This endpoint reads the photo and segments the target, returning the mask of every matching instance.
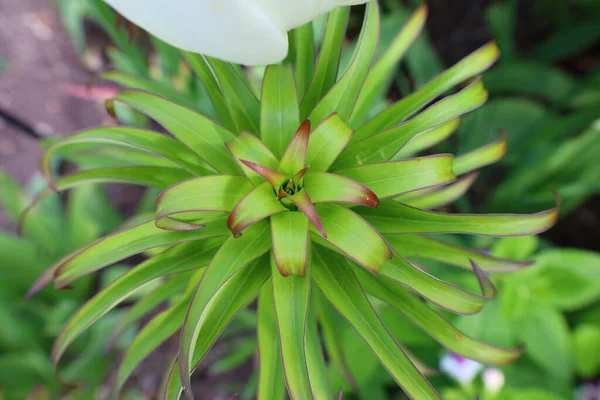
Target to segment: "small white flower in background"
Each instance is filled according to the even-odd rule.
[[[485,388],[487,392],[491,394],[495,394],[499,392],[504,386],[505,382],[505,377],[503,373],[499,370],[494,368],[490,368],[485,370],[482,377]]]
[[[440,369],[447,375],[454,379],[462,385],[464,386],[470,384],[483,368],[483,365],[474,361],[452,353],[448,353],[443,356],[440,361]]]
[[[234,63],[256,66],[277,63],[286,57],[288,50],[287,31],[307,23],[339,6],[353,5],[365,3],[370,0],[104,0],[112,7],[130,21],[166,42],[181,49],[203,54]]]

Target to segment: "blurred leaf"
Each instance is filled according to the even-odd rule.
[[[518,55],[514,37],[515,33],[515,28],[517,8],[517,1],[512,0],[505,2],[495,2],[486,8],[485,15],[488,27],[499,46],[502,52],[501,62],[506,62],[515,59]]]
[[[600,38],[600,29],[597,28],[600,24],[600,19],[589,19],[591,20],[576,23],[564,29],[558,31],[554,33],[538,46],[533,53],[534,57],[544,62],[555,62],[569,57],[578,55],[590,47],[594,46]]]
[[[518,260],[529,260],[537,250],[539,241],[537,236],[521,236],[523,237],[504,238],[497,241],[491,250],[491,252],[494,256]]]
[[[85,0],[78,1],[62,0],[56,0],[57,7],[63,23],[73,42],[75,48],[78,53],[82,53],[85,49],[86,45],[84,26],[85,19],[89,16],[91,9],[89,1]]]

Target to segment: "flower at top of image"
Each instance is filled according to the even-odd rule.
[[[164,0],[106,0],[107,3],[129,20],[164,41],[178,48],[245,65],[265,65],[277,63],[283,60],[288,52],[288,31],[303,25],[339,6],[345,6],[365,3],[369,0],[176,0],[170,1],[166,7]]]

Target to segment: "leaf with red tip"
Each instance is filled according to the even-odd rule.
[[[328,234],[327,241],[329,243],[359,264],[371,271],[376,272],[389,260],[393,257],[393,253],[389,246],[380,234],[373,227],[357,214],[351,210],[336,204],[318,204],[316,208],[323,222],[323,225]]]
[[[496,292],[494,286],[486,275],[476,266],[472,266],[478,281],[482,294],[480,295],[467,291],[461,288],[438,279],[413,265],[396,254],[393,259],[384,264],[379,271],[380,275],[385,277],[414,291],[434,304],[451,312],[457,314],[471,315],[480,312],[486,303],[495,297]]]
[[[328,117],[314,129],[310,136],[309,144],[307,152],[306,164],[314,171],[319,172],[324,172],[328,170],[349,142],[354,132],[349,126],[345,124],[338,114],[334,113]]]
[[[311,128],[311,124],[309,120],[305,120],[300,126],[288,146],[281,159],[279,168],[281,172],[290,176],[302,169],[305,165],[308,146]]]
[[[278,171],[263,166],[240,158],[240,162],[245,166],[254,172],[258,175],[264,180],[271,184],[271,185],[274,190],[278,190],[285,182],[288,178],[286,176]]]
[[[274,258],[280,274],[285,277],[292,275],[304,276],[306,271],[308,260],[308,251],[309,225],[307,217],[301,212],[285,212],[270,216]]]
[[[202,224],[202,214],[208,214],[206,219],[210,220],[219,216],[220,212],[230,212],[238,202],[252,190],[252,185],[244,176],[220,175],[209,176],[191,179],[172,186],[160,194],[156,200],[157,216],[157,226],[172,230],[182,230],[193,229],[193,225]]]
[[[459,247],[422,235],[402,234],[404,235],[384,235],[387,242],[401,255],[406,258],[422,258],[434,260],[445,264],[454,266],[465,269],[471,269],[471,261],[476,262],[479,267],[488,273],[516,271],[531,265],[531,262],[521,261],[491,256],[487,253],[466,248]]]
[[[310,168],[310,166],[307,166],[295,174],[292,179],[292,182],[296,184],[297,186],[302,180],[302,179],[306,173]]]
[[[327,235],[318,214],[317,213],[314,205],[306,190],[302,190],[292,196],[285,198],[290,200],[308,219],[321,234],[323,237],[327,238]]]
[[[546,231],[557,222],[558,214],[558,207],[534,214],[484,214],[480,215],[466,214],[452,214],[428,211],[415,208],[392,201],[381,202],[378,209],[361,209],[359,213],[380,232],[386,234],[425,233],[457,233],[499,237],[532,235]]]
[[[235,237],[239,237],[242,231],[252,225],[272,215],[290,210],[287,210],[276,197],[272,187],[266,182],[257,187],[239,202],[231,212],[227,221],[227,225]]]
[[[385,162],[338,170],[334,172],[357,181],[367,186],[376,193],[379,198],[393,197],[399,194],[448,183],[456,179],[452,169],[454,160],[454,156],[445,154],[397,161]]]
[[[262,141],[252,134],[246,131],[242,131],[233,141],[226,143],[226,146],[233,156],[238,162],[240,166],[248,178],[252,181],[255,186],[263,182],[263,178],[259,175],[251,168],[246,165],[242,160],[244,160],[272,169],[277,169],[279,161],[273,153],[264,145]]]
[[[354,180],[342,176],[320,172],[318,173],[310,173],[305,177],[304,188],[310,195],[313,203],[319,203],[330,202],[361,205],[374,208],[378,206],[379,200],[376,194],[364,185]]]
[[[397,309],[432,338],[451,351],[473,360],[486,364],[499,365],[507,364],[517,359],[521,353],[521,349],[500,348],[484,342],[479,341],[463,333],[456,328],[438,312],[420,300],[406,289],[394,283],[383,277],[376,276],[358,268],[354,268],[355,274],[366,291]]]

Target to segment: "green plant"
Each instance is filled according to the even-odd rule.
[[[66,206],[62,207],[57,198],[48,198],[41,203],[25,226],[22,239],[8,232],[0,231],[0,319],[2,323],[0,329],[0,397],[4,399],[23,399],[30,395],[36,398],[47,396],[54,398],[62,392],[60,385],[56,382],[51,361],[48,355],[52,342],[70,315],[87,300],[93,289],[94,282],[92,277],[78,281],[68,293],[44,289],[35,299],[24,299],[28,287],[42,271],[62,256],[97,239],[117,227],[121,219],[110,206],[101,189],[95,185],[74,189]],[[66,356],[71,360],[70,365],[60,369],[61,376],[84,385],[72,393],[73,399],[88,399],[94,397],[94,392],[104,376],[112,359],[104,354],[104,338],[110,333],[117,321],[117,315],[113,313],[76,342]],[[0,172],[0,205],[6,216],[16,222],[20,213],[31,201],[32,196],[44,186],[43,180],[38,177],[26,188],[22,188],[7,174]]]
[[[423,364],[403,351],[372,307],[372,296],[392,305],[441,344],[455,352],[489,364],[505,364],[517,358],[521,350],[487,345],[457,331],[437,310],[421,300],[415,293],[435,305],[457,314],[476,314],[496,293],[485,272],[515,270],[527,264],[444,244],[428,235],[447,232],[499,236],[528,235],[546,230],[556,221],[557,208],[531,215],[471,215],[436,213],[425,210],[451,203],[469,187],[475,170],[501,158],[506,147],[502,141],[457,158],[447,154],[412,159],[407,157],[448,137],[457,127],[458,117],[482,105],[488,96],[477,75],[489,67],[499,55],[494,43],[486,45],[412,94],[368,119],[371,108],[382,97],[397,64],[422,29],[427,11],[420,7],[386,50],[374,60],[380,26],[378,3],[374,1],[368,4],[363,27],[352,59],[338,79],[338,68],[349,8],[339,8],[329,15],[319,57],[316,62],[312,25],[308,24],[291,32],[292,53],[285,64],[266,67],[260,93],[254,93],[240,67],[195,54],[182,53],[205,86],[219,123],[154,93],[131,89],[124,90],[106,105],[112,113],[116,104],[129,106],[147,115],[168,130],[174,137],[134,128],[110,127],[81,132],[50,147],[43,160],[44,173],[54,190],[61,191],[92,182],[123,182],[165,189],[156,199],[156,214],[152,219],[117,232],[58,261],[42,275],[29,293],[34,293],[52,282],[59,288],[132,255],[151,250],[152,257],[126,273],[80,308],[63,328],[51,353],[56,366],[71,343],[100,317],[151,281],[169,276],[162,286],[139,302],[130,322],[140,318],[152,306],[169,298],[171,306],[145,326],[127,352],[117,374],[117,393],[138,363],[168,337],[181,328],[180,350],[165,378],[163,398],[178,398],[182,390],[192,398],[190,376],[232,318],[258,296],[259,399],[283,398],[286,383],[291,398],[333,398],[333,389],[328,380],[316,322],[321,326],[328,358],[344,378],[352,382],[335,338],[334,309],[349,322],[408,396],[420,399],[440,398],[418,369]],[[438,279],[405,259],[421,256],[473,271],[482,293],[472,293]],[[54,155],[90,155],[110,164],[53,179],[49,166]],[[422,109],[459,84],[461,90]],[[130,78],[125,81],[148,87],[151,82]]]

